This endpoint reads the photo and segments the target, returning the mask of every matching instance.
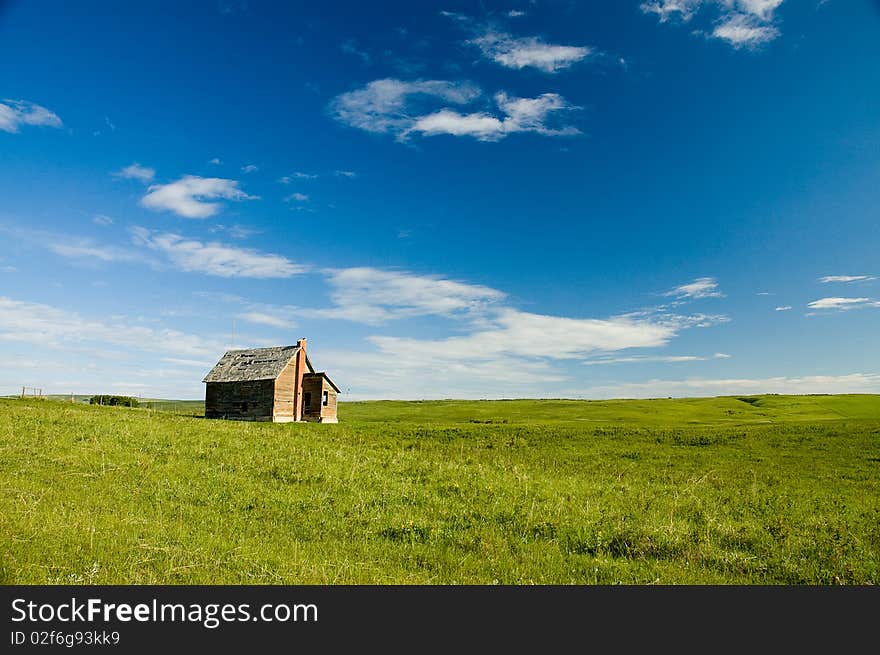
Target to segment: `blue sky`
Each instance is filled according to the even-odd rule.
[[[287,344],[308,336],[311,358],[352,398],[653,397],[772,392],[880,392],[880,3],[864,0],[663,0],[604,2],[279,3],[214,0],[188,3],[4,2],[0,10],[0,394],[38,385],[47,393],[120,393],[158,397],[202,398],[202,377],[227,348]]]

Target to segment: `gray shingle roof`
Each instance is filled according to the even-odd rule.
[[[227,351],[221,359],[205,377],[202,382],[231,382],[274,379],[279,375],[299,350],[299,346],[282,346],[276,347],[236,350]],[[307,355],[306,362],[308,371],[313,371]]]

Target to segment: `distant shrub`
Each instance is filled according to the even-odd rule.
[[[138,399],[126,396],[110,395],[97,395],[90,398],[89,403],[95,405],[117,406],[134,407],[138,407],[139,403]]]

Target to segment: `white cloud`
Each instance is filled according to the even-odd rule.
[[[234,247],[215,242],[203,242],[171,233],[155,234],[143,228],[137,227],[132,229],[135,244],[163,253],[176,268],[188,272],[199,272],[226,278],[255,278],[260,279],[287,278],[307,272],[309,267],[297,264],[281,255],[264,253],[255,250]]]
[[[702,7],[714,5],[727,13],[738,12],[752,16],[765,21],[772,20],[775,11],[785,0],[655,0],[644,3],[640,7],[644,13],[655,13],[663,23],[675,15],[685,21],[690,20]]]
[[[421,275],[403,271],[390,271],[367,267],[320,270],[330,288],[329,296],[333,305],[328,307],[300,307],[289,305],[273,305],[250,302],[237,296],[209,294],[198,294],[204,297],[245,306],[249,312],[275,317],[289,323],[297,318],[340,319],[368,325],[381,325],[391,321],[430,315],[465,320],[472,325],[480,323],[485,315],[496,308],[506,297],[505,293],[489,287],[457,281],[435,275]]]
[[[417,119],[409,129],[402,133],[403,138],[414,132],[427,136],[431,136],[443,134],[457,136],[470,136],[481,141],[497,141],[511,134],[521,132],[533,132],[547,136],[575,135],[580,133],[578,129],[570,126],[555,128],[548,126],[548,119],[551,112],[574,109],[559,94],[547,93],[535,98],[511,98],[502,92],[495,95],[495,102],[505,115],[501,118],[482,112],[463,114],[448,109],[444,109]]]
[[[441,134],[447,134],[457,136],[472,136],[480,140],[496,140],[504,135],[503,123],[497,118],[484,113],[474,113],[465,115],[448,109],[444,109],[420,118],[404,134],[419,132],[426,136]]]
[[[750,14],[732,13],[723,17],[720,23],[715,26],[712,35],[727,42],[737,48],[744,47],[753,47],[767,43],[777,38],[781,32],[774,26],[767,24]]]
[[[170,357],[163,357],[162,361],[178,365],[209,369],[213,367],[216,362],[212,361]]]
[[[652,13],[656,14],[661,22],[665,22],[673,16],[677,15],[683,20],[687,21],[696,13],[706,0],[656,0],[658,1],[646,2],[640,5],[641,10],[645,13]]]
[[[674,288],[666,292],[664,295],[680,298],[686,298],[697,299],[715,297],[724,297],[724,294],[719,291],[717,281],[711,277],[698,278],[691,282]]]
[[[292,180],[296,179],[303,180],[309,180],[318,178],[320,176],[317,174],[310,174],[302,172],[295,172],[293,173],[282,177],[278,179],[278,182],[284,184],[289,184]]]
[[[519,10],[511,10],[507,12],[507,16],[513,18],[525,16],[527,12]]]
[[[807,303],[809,308],[819,310],[842,310],[855,309],[867,307],[880,307],[880,302],[864,297],[853,298],[851,297],[827,297]]]
[[[570,127],[559,129],[551,129],[545,124],[549,114],[554,111],[577,109],[568,103],[560,95],[553,93],[545,93],[535,98],[527,98],[509,97],[504,92],[496,94],[495,99],[500,109],[506,115],[505,122],[509,127],[509,131],[532,131],[547,135],[567,135],[579,133],[577,129]]]
[[[6,297],[0,297],[0,342],[25,342],[41,347],[59,348],[68,344],[94,343],[102,348],[108,345],[130,350],[184,355],[212,356],[223,349],[223,344],[196,336],[169,329],[155,329],[125,321],[123,316],[105,321],[83,318],[78,314],[43,304],[19,301]]]
[[[321,362],[341,381],[349,399],[370,398],[432,398],[563,397],[561,383],[571,382],[569,376],[553,367],[553,360],[585,360],[596,355],[632,348],[650,348],[664,345],[676,335],[678,329],[675,325],[619,317],[608,319],[577,319],[528,313],[508,308],[501,308],[484,316],[482,321],[474,322],[472,334],[441,339],[421,339],[375,336],[368,339],[378,350],[372,353],[331,351],[322,351]],[[723,359],[726,355],[718,352],[714,358]],[[383,371],[379,379],[375,374],[376,369]]]
[[[107,226],[112,225],[114,221],[111,217],[101,214],[97,214],[93,216],[92,221],[94,224],[102,226]]]
[[[333,174],[340,177],[353,178],[357,177],[356,173],[352,171],[342,170],[336,170]]]
[[[558,359],[578,359],[598,351],[612,351],[633,348],[665,346],[675,334],[675,327],[646,320],[637,320],[621,317],[609,319],[580,319],[534,314],[506,308],[499,311],[488,328],[466,335],[437,340],[423,340],[406,338],[375,336],[368,339],[383,352],[392,356],[419,357],[424,361],[445,360],[482,361],[502,355]]]
[[[471,20],[469,17],[463,14],[456,12],[444,10],[440,10],[439,14],[450,19],[462,22],[467,22]]]
[[[521,69],[527,67],[532,67],[547,73],[554,73],[569,67],[589,56],[593,51],[591,47],[559,45],[546,43],[536,37],[517,38],[507,33],[487,29],[482,35],[468,42],[479,47],[484,56],[507,68]]]
[[[730,359],[731,355],[724,353],[716,353],[711,356],[665,356],[637,355],[626,357],[607,357],[587,360],[583,362],[586,365],[595,365],[625,363],[683,363],[699,361],[707,361],[721,359]]]
[[[296,192],[291,194],[283,199],[287,202],[293,201],[300,202],[305,202],[309,201],[309,196],[302,193]]]
[[[244,166],[243,165],[241,169],[243,173],[247,174],[258,171],[259,169],[260,168],[256,165],[252,164],[248,164]]]
[[[0,105],[0,130],[10,133],[17,133],[22,126],[45,126],[59,128],[63,125],[62,121],[55,113],[44,107],[28,101],[5,99]]]
[[[222,160],[216,157],[211,159],[208,163],[214,165],[218,165],[222,164]]]
[[[389,79],[371,82],[363,88],[337,97],[330,105],[335,117],[348,125],[369,131],[394,134],[402,142],[414,133],[430,136],[442,134],[472,137],[482,141],[496,141],[514,132],[533,132],[548,136],[572,135],[580,133],[575,127],[552,127],[548,121],[560,111],[576,109],[557,93],[546,93],[534,98],[514,98],[498,92],[493,99],[501,114],[497,115],[483,111],[464,113],[445,107],[428,111],[430,106],[450,102],[460,105],[469,103],[481,96],[480,90],[469,83],[454,83],[440,80],[411,82]]]
[[[399,271],[389,271],[366,267],[326,270],[327,280],[332,289],[330,297],[335,306],[323,309],[302,308],[303,315],[324,318],[339,318],[374,325],[401,318],[429,315],[447,316],[476,314],[501,301],[506,297],[504,293],[486,286],[470,284],[432,275],[421,275]]]
[[[481,93],[478,87],[470,83],[439,80],[424,80],[408,82],[390,78],[371,81],[365,87],[337,96],[331,104],[331,110],[336,119],[351,126],[370,132],[381,133],[401,133],[412,123],[413,108],[428,100],[435,102],[439,100],[459,105],[466,104],[479,97]]]
[[[555,371],[546,362],[524,360],[520,358],[502,357],[489,361],[470,362],[462,361],[425,361],[418,358],[396,357],[392,359],[388,354],[327,350],[321,350],[320,367],[332,371],[333,379],[341,384],[345,400],[384,399],[471,398],[535,397],[550,384],[564,383],[569,379]],[[375,375],[377,370],[383,373],[379,376]]]
[[[114,176],[126,179],[134,179],[144,183],[150,182],[155,177],[155,170],[152,168],[142,166],[136,162],[120,170],[113,173]]]
[[[877,277],[865,275],[832,275],[822,277],[817,280],[821,283],[848,283],[860,281],[872,281],[877,279]]]
[[[221,204],[205,200],[224,199],[236,201],[258,199],[258,197],[249,195],[238,188],[238,182],[230,179],[216,178],[204,178],[187,174],[179,180],[163,185],[159,184],[150,186],[147,194],[140,200],[143,206],[155,211],[170,211],[187,218],[205,218],[216,214],[221,209]]]
[[[784,0],[726,0],[725,4],[729,6],[734,6],[739,10],[754,16],[763,20],[771,20],[776,9],[782,5]]]
[[[260,312],[246,312],[237,315],[237,318],[244,320],[248,322],[263,325],[280,328],[288,328],[293,326],[293,323],[275,314]]]
[[[711,36],[725,41],[736,48],[760,46],[777,38],[780,33],[775,24],[775,11],[782,5],[784,0],[653,0],[643,3],[640,7],[643,12],[656,14],[662,24],[675,16],[685,22],[690,21],[703,7],[716,7],[718,12],[715,26],[711,32]]]
[[[97,260],[105,262],[126,261],[130,261],[136,259],[135,255],[129,251],[109,246],[96,245],[86,241],[81,241],[77,243],[51,243],[46,246],[49,250],[63,257],[91,260]]]
[[[784,306],[776,306],[775,311],[779,312],[784,311],[788,311],[792,309],[792,306],[788,305]]]

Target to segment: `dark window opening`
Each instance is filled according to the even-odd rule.
[[[248,403],[246,402],[241,402],[240,404],[239,402],[240,412],[244,413],[248,411]]]
[[[328,405],[329,393],[326,389],[325,391],[324,389],[322,399],[322,403],[323,407]]]
[[[306,413],[310,412],[311,408],[311,392],[304,392],[303,403],[304,412]]]

